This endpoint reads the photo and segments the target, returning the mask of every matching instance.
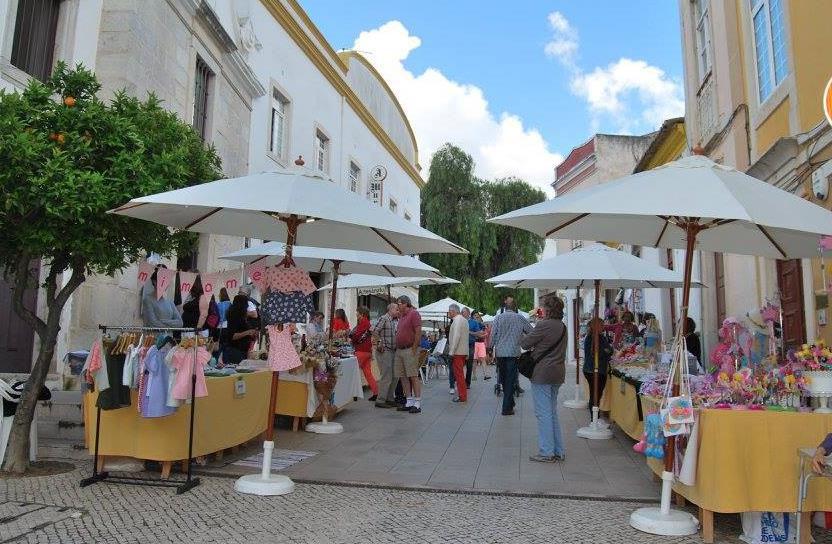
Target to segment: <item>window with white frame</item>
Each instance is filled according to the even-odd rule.
[[[323,173],[327,173],[329,168],[329,138],[320,130],[316,130],[315,137],[315,165],[318,171]]]
[[[391,198],[389,201],[389,208],[391,212],[396,213],[397,213],[398,206],[397,202],[393,199]]]
[[[276,89],[273,89],[272,97],[271,120],[271,131],[269,143],[269,150],[272,155],[279,160],[285,161],[287,157],[288,121],[289,109],[290,102],[285,96]]]
[[[759,98],[760,102],[764,102],[773,92],[776,87],[785,79],[789,72],[788,61],[788,54],[782,0],[749,0],[754,37],[754,46]]]
[[[349,167],[349,185],[350,191],[357,193],[360,192],[360,186],[361,170],[359,166],[354,162],[350,160]]]
[[[696,48],[699,82],[703,81],[710,72],[712,64],[711,53],[711,41],[709,13],[709,0],[693,0],[693,10],[695,26],[696,42]]]

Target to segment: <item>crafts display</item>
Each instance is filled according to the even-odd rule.
[[[805,386],[801,392],[806,396],[819,398],[819,407],[815,412],[822,413],[832,413],[832,409],[827,408],[828,397],[832,396],[832,351],[825,344],[823,340],[817,340],[813,345],[804,344],[801,349],[795,353],[790,352],[788,356],[805,369],[803,375],[805,382]]]

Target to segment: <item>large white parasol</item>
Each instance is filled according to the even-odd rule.
[[[694,249],[763,256],[777,259],[808,258],[816,255],[820,235],[832,235],[832,212],[729,167],[720,165],[701,155],[693,155],[652,170],[635,174],[508,213],[492,219],[496,223],[524,229],[546,237],[585,240],[612,240],[653,247],[686,248],[681,323],[686,323]],[[671,437],[666,448],[661,507],[639,509],[631,515],[631,525],[646,532],[665,535],[693,534],[699,524],[688,513],[670,510],[670,498],[675,440]]]
[[[607,288],[671,288],[684,286],[681,274],[647,262],[637,257],[602,244],[592,244],[485,280],[491,283],[504,283],[518,288],[525,287],[549,289],[574,289],[578,291],[583,287],[593,285],[595,289],[594,317],[598,318],[601,285]],[[596,403],[592,408],[592,420],[589,426],[578,429],[578,436],[591,439],[607,439],[612,437],[612,433],[598,418],[599,383],[598,364],[599,342],[599,330],[593,328],[593,351],[595,356],[592,386]],[[581,399],[580,376],[580,360],[577,364],[575,398],[564,403],[568,408],[586,408],[586,402]],[[574,346],[578,345],[578,326],[574,326]]]
[[[334,272],[337,263],[341,264],[337,266],[339,274],[369,274],[394,278],[420,276],[432,278],[445,278],[438,270],[428,264],[410,256],[341,249],[295,246],[292,252],[292,257],[298,267],[311,272]],[[223,256],[220,258],[250,264],[263,260],[267,265],[273,266],[283,260],[286,254],[286,244],[279,242],[270,242],[241,250]],[[344,288],[345,285],[339,283],[338,287]]]
[[[425,253],[465,253],[464,249],[382,207],[371,204],[368,200],[316,175],[287,171],[279,171],[221,180],[135,199],[111,212],[195,232],[285,241],[295,245],[348,249],[405,255]],[[304,223],[291,240],[291,225],[287,220],[293,217]]]
[[[286,241],[284,265],[291,266],[294,245],[360,250],[401,255],[437,252],[461,253],[464,249],[320,177],[301,172],[279,171],[221,180],[177,190],[137,198],[110,212],[155,222],[178,229],[197,232]],[[295,485],[287,476],[271,474],[271,459],[274,446],[274,412],[277,398],[278,374],[273,372],[261,474],[241,477],[234,486],[240,492],[262,495],[276,495],[290,493]]]

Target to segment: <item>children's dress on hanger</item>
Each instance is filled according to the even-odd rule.
[[[301,365],[301,361],[292,341],[291,329],[285,326],[281,332],[276,325],[268,325],[267,329],[269,336],[269,347],[268,360],[270,367],[273,371],[284,371],[293,369]]]
[[[173,366],[177,368],[176,379],[173,388],[172,394],[175,399],[185,400],[191,398],[191,383],[192,375],[196,374],[196,382],[193,394],[197,397],[204,397],[208,395],[204,372],[204,365],[210,360],[211,356],[204,347],[199,347],[196,352],[196,367],[194,367],[194,350],[191,348],[179,348],[173,356],[171,361]]]

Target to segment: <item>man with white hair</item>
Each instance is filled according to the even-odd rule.
[[[374,405],[379,408],[391,408],[396,407],[395,394],[397,382],[394,378],[394,360],[396,348],[396,320],[398,316],[398,306],[395,302],[387,306],[387,312],[378,319],[372,330],[373,341],[375,345],[376,359],[380,373],[378,384],[378,397]]]
[[[448,353],[452,360],[452,371],[455,377],[457,395],[452,401],[462,403],[467,402],[467,389],[465,379],[464,370],[469,353],[469,344],[468,342],[469,330],[468,320],[460,313],[459,305],[453,304],[449,308],[449,316],[451,319],[448,342]]]

